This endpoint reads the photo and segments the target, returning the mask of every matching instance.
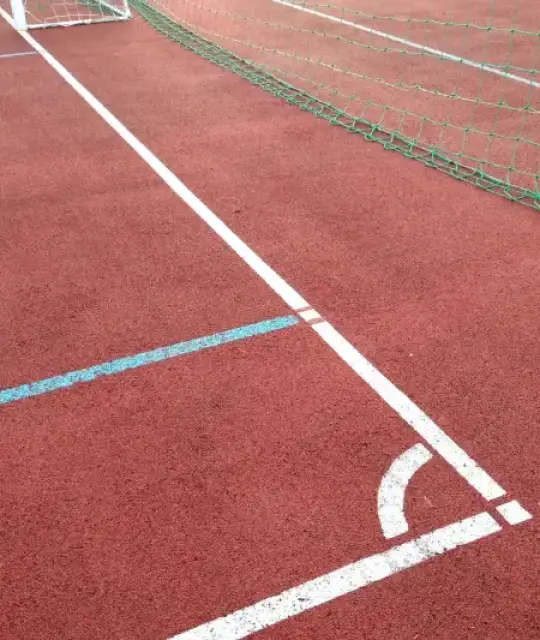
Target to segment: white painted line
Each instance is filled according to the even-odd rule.
[[[432,454],[421,444],[416,444],[408,449],[396,458],[383,476],[379,487],[377,499],[379,520],[383,534],[387,539],[402,535],[408,531],[408,525],[404,511],[406,490],[410,481],[415,473],[432,458]]]
[[[416,405],[381,373],[349,342],[331,325],[325,321],[311,326],[336,353],[397,413],[402,417],[404,421],[438,453],[473,487],[487,500],[492,500],[505,495],[504,489],[499,485],[450,438]]]
[[[0,59],[6,59],[22,57],[27,56],[37,55],[37,51],[30,51],[26,52],[22,52],[10,53],[0,54]]]
[[[240,640],[275,624],[346,595],[461,546],[471,543],[491,535],[502,529],[489,513],[481,513],[470,518],[444,527],[378,554],[367,557],[317,578],[230,614],[174,636],[171,640]]]
[[[182,181],[141,142],[89,91],[58,61],[27,32],[21,32],[20,36],[26,40],[47,62],[128,145],[138,154],[171,189],[178,196],[232,249],[295,311],[300,308],[311,306],[298,293],[264,262],[237,236],[198,198],[188,189]],[[11,17],[0,7],[0,14],[12,25]]]
[[[250,248],[214,213],[146,146],[132,133],[89,91],[55,58],[27,32],[20,32],[20,36],[38,52],[44,59],[129,146],[146,162],[174,193],[190,207],[243,261],[253,269],[280,298],[296,312],[313,307]],[[406,423],[438,453],[488,501],[505,495],[504,489],[494,480],[402,392],[381,373],[327,321],[309,325],[334,351],[348,365],[392,408],[403,418]],[[0,7],[0,14],[13,27],[11,17]]]
[[[321,12],[299,5],[293,3],[287,0],[272,0],[273,3],[281,5],[340,24],[351,27],[356,30],[362,31],[406,46],[412,48],[430,53],[444,59],[478,69],[521,83],[540,89],[540,83],[517,75],[502,71],[496,67],[487,63],[481,63],[448,53],[374,29],[367,27],[363,25]]]
[[[307,322],[314,321],[312,320],[320,319],[321,317],[319,313],[313,309],[308,309],[310,310],[299,312],[300,317]]]
[[[521,505],[517,500],[514,500],[497,507],[497,510],[506,521],[511,525],[517,525],[532,518],[532,515],[525,509]]]

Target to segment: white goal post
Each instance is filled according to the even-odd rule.
[[[68,26],[126,20],[132,17],[127,0],[10,0],[11,12],[15,28],[20,31],[58,26]]]

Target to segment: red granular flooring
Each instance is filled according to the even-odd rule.
[[[419,438],[303,324],[289,329],[0,407],[0,625],[6,638],[153,639],[168,637],[388,547],[380,533],[376,510],[376,488],[391,461]],[[188,53],[136,20],[128,24],[47,31],[38,39],[243,238],[534,515],[538,512],[539,343],[538,338],[539,215],[457,182],[284,105],[241,80]],[[4,164],[0,184],[4,200],[0,254],[1,388],[291,312],[260,280],[205,227],[38,56],[0,61],[0,146]],[[264,638],[370,639],[403,638],[533,638],[540,634],[537,517],[259,633]],[[407,508],[413,536],[486,509],[485,503],[441,459],[435,459],[410,484]]]

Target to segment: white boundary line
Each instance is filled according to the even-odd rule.
[[[408,524],[404,513],[406,489],[414,474],[433,457],[426,447],[420,443],[412,446],[395,458],[390,466],[383,476],[379,486],[377,500],[379,520],[384,537],[388,539],[404,534],[408,531]]]
[[[385,377],[307,303],[305,299],[254,252],[200,200],[92,94],[58,61],[27,32],[21,32],[21,36],[81,97],[155,172],[169,187],[180,198],[299,315],[309,319],[310,326],[335,353],[346,363],[437,452],[487,500],[505,496],[505,491],[406,396]],[[458,547],[471,543],[500,531],[501,527],[492,516],[485,512],[434,531],[380,553],[363,559],[226,616],[175,636],[173,640],[239,640],[257,631],[347,594]],[[515,500],[499,508],[500,513],[513,525],[531,517]],[[0,15],[13,27],[13,22],[8,14],[0,7]]]
[[[20,32],[20,36],[26,41],[139,156],[169,187],[183,201],[288,305],[297,313],[304,312],[311,307],[304,298],[250,248],[214,213],[146,146],[57,60],[27,32]],[[505,495],[505,490],[459,446],[448,436],[411,400],[381,373],[349,342],[326,320],[310,326],[329,347],[393,409],[396,413],[473,487],[488,501]],[[8,14],[0,7],[0,15],[13,27],[13,22]]]
[[[521,505],[516,499],[509,502],[498,506],[496,509],[503,518],[511,525],[516,525],[526,521],[532,518],[532,515],[525,509]]]
[[[299,11],[336,23],[351,27],[356,30],[362,31],[388,40],[402,44],[408,47],[424,51],[437,56],[443,59],[458,63],[478,69],[524,84],[540,89],[540,83],[517,75],[502,71],[487,63],[480,63],[420,44],[350,21],[322,12],[299,5],[293,3],[287,0],[271,0],[274,4],[278,4]]]
[[[344,361],[421,437],[467,481],[475,489],[487,500],[492,500],[505,495],[504,489],[499,485],[447,435],[411,400],[378,370],[349,342],[328,322],[322,322],[311,326],[320,336],[337,354]]]
[[[176,635],[169,640],[241,640],[254,633],[367,586],[422,563],[432,558],[499,532],[501,528],[491,515],[485,512],[449,525],[377,554],[366,557],[336,570],[232,613]]]
[[[37,55],[37,51],[30,51],[28,52],[24,52],[8,53],[0,54],[0,59],[8,59],[21,57]]]

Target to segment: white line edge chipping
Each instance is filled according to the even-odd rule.
[[[317,11],[304,6],[298,5],[286,0],[271,0],[274,4],[278,4],[299,11],[336,23],[344,25],[397,43],[435,55],[443,59],[458,63],[484,71],[495,75],[540,89],[540,83],[517,75],[502,71],[490,64],[477,62],[411,41],[350,21],[322,12]]]
[[[420,564],[432,558],[499,532],[501,527],[490,514],[483,512],[471,517],[443,527],[412,540],[393,547],[385,551],[362,559],[244,608],[174,636],[169,640],[241,640],[252,634],[307,611]]]
[[[390,466],[383,476],[378,490],[377,499],[378,517],[384,537],[388,539],[404,534],[408,531],[408,524],[405,514],[405,496],[408,485],[415,473],[433,457],[427,448],[420,443],[412,446],[395,458]]]
[[[312,307],[306,300],[264,261],[245,243],[182,182],[176,175],[84,86],[50,53],[27,32],[18,32],[21,36],[139,156],[163,181],[181,199],[288,305],[296,312]],[[379,371],[348,341],[327,320],[309,325],[332,350],[390,406],[396,413],[474,488],[487,500],[493,500],[506,494],[505,490],[459,446],[448,436],[414,403]],[[0,15],[14,28],[13,21],[7,12],[0,7]]]

